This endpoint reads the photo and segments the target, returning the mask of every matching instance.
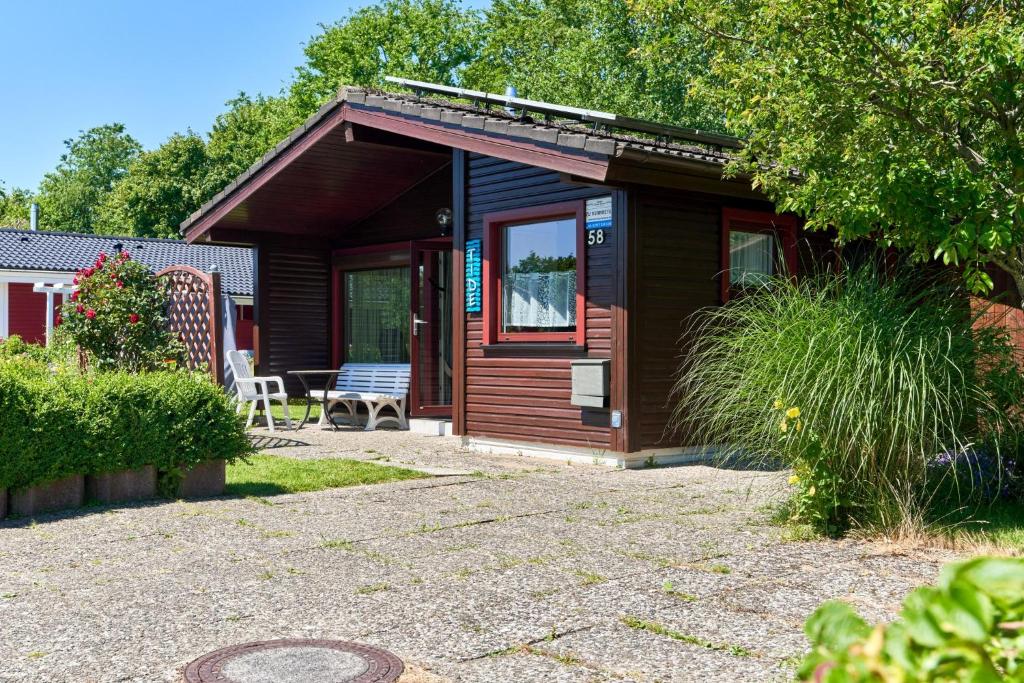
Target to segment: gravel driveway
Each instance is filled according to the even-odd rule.
[[[454,439],[389,432],[332,434],[307,427],[299,432],[262,433],[267,451],[298,457],[350,457],[419,465],[441,475],[429,479],[258,499],[219,499],[88,510],[0,524],[0,681],[177,681],[186,662],[231,643],[286,637],[346,638],[388,648],[410,665],[409,681],[784,681],[805,646],[801,622],[822,600],[843,597],[872,619],[891,618],[907,590],[933,580],[947,553],[896,552],[858,541],[786,543],[767,521],[763,505],[784,491],[785,475],[690,466],[632,471],[471,454]]]

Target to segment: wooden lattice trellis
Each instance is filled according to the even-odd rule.
[[[222,348],[222,307],[220,283],[220,275],[216,273],[207,274],[189,266],[177,265],[160,270],[156,275],[163,284],[168,296],[168,327],[177,334],[186,347],[186,361],[190,369],[208,369],[215,381],[222,384],[224,379],[224,366]]]

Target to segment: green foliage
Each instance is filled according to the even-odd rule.
[[[575,270],[577,261],[575,255],[565,256],[540,256],[533,250],[509,270],[513,273],[545,273],[569,271]]]
[[[141,145],[126,132],[123,124],[115,123],[84,130],[77,138],[65,140],[66,151],[54,171],[45,175],[39,187],[40,227],[44,229],[92,233],[95,229],[99,206],[117,182],[127,174],[129,165],[141,152]]]
[[[516,85],[521,96],[697,128],[723,129],[725,116],[702,99],[691,96],[690,87],[699,76],[707,77],[709,55],[698,31],[687,22],[664,22],[631,12],[627,0],[495,0],[484,12],[484,40],[479,57],[464,70],[463,81],[466,86],[502,93],[506,85]],[[672,59],[665,59],[666,50],[671,50]]]
[[[888,278],[867,266],[837,274],[825,274],[795,282],[787,278],[774,279],[723,306],[696,314],[685,336],[690,345],[677,382],[676,424],[696,443],[727,444],[726,451],[779,462],[795,469],[805,501],[797,507],[799,519],[835,532],[854,524],[890,531],[919,522],[931,495],[927,485],[928,464],[943,452],[957,452],[983,440],[999,455],[1002,444],[1014,442],[1021,431],[1019,411],[1005,411],[1004,397],[978,369],[1013,355],[1011,344],[977,345],[965,294],[951,278],[923,276],[906,270]],[[780,421],[779,410],[794,410],[796,417]]]
[[[291,99],[282,97],[249,96],[241,92],[237,97],[229,101],[227,110],[218,116],[209,135],[207,149],[208,165],[201,192],[194,204],[189,207],[189,213],[199,207],[201,203],[218,192],[283,139],[309,115],[317,108],[297,108]]]
[[[131,162],[125,175],[104,198],[97,209],[95,232],[103,234],[174,238],[178,237],[178,226],[193,211],[201,205],[209,166],[206,144],[200,136],[190,132],[186,134],[174,134],[156,150],[144,152]]]
[[[355,10],[347,17],[332,24],[321,25],[322,33],[312,38],[305,49],[306,63],[298,68],[296,78],[290,92],[301,110],[312,112],[324,101],[335,95],[341,84],[381,86],[385,75],[402,76],[435,83],[458,84],[462,82],[461,74],[479,55],[482,37],[488,33],[476,11],[462,9],[460,3],[452,0],[384,0],[378,4]]]
[[[132,260],[126,251],[111,259],[101,252],[93,266],[79,271],[74,279],[79,288],[62,305],[57,324],[88,356],[99,369],[119,369],[135,372],[159,368],[166,359],[177,360],[181,354],[180,344],[167,329],[165,313],[166,296],[160,285],[141,264]]]
[[[840,475],[833,467],[820,435],[812,428],[805,428],[799,406],[786,407],[782,401],[775,401],[780,434],[780,450],[789,453],[795,471],[788,481],[798,486],[798,492],[791,502],[791,521],[811,526],[816,531],[830,535],[836,535],[845,530],[850,520],[855,514],[854,506],[848,495],[845,483]]]
[[[48,358],[46,347],[24,341],[19,335],[12,335],[4,339],[0,339],[0,361],[16,359],[26,359],[39,362],[46,362]]]
[[[1024,94],[1024,12],[1018,2],[919,2],[912,0],[729,0],[686,0],[636,0],[648,16],[673,25],[680,23],[698,26],[707,38],[712,78],[701,79],[695,93],[727,112],[729,127],[748,141],[732,172],[745,171],[785,209],[808,215],[810,227],[836,227],[841,238],[880,237],[884,242],[913,249],[921,259],[937,258],[966,266],[968,286],[977,292],[991,289],[992,281],[981,268],[990,261],[1010,273],[1024,292],[1024,140],[1021,129]],[[792,168],[801,171],[800,182],[793,182]],[[679,44],[678,49],[687,55],[693,47]]]
[[[49,344],[45,346],[24,341],[19,335],[12,335],[4,339],[0,339],[0,361],[21,359],[42,363],[68,364],[77,353],[77,349],[69,337],[58,329],[55,329]]]
[[[919,588],[908,596],[896,622],[871,628],[847,603],[826,602],[806,621],[805,630],[814,648],[800,666],[799,679],[816,683],[893,682],[904,681],[977,683],[1024,680],[1024,560],[1007,558],[979,558],[965,562],[945,566],[936,586]]]
[[[96,474],[152,464],[163,473],[213,458],[232,460],[251,453],[242,422],[226,394],[204,374],[166,371],[138,374],[103,372],[81,374],[65,366],[51,370],[46,365],[24,357],[0,359],[0,487],[18,488],[77,474]]]
[[[30,227],[30,208],[32,201],[32,192],[19,188],[6,189],[4,184],[0,181],[0,228],[12,228],[26,229]]]

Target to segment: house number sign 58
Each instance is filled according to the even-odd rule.
[[[612,200],[611,196],[608,196],[586,200],[586,221],[585,225],[587,246],[593,247],[603,245],[609,237],[609,233],[612,227]]]

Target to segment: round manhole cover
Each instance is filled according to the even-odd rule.
[[[228,647],[205,655],[190,663],[185,669],[184,680],[189,683],[388,683],[396,681],[403,671],[403,664],[396,656],[384,650],[352,642],[329,640],[286,639],[249,643]]]

